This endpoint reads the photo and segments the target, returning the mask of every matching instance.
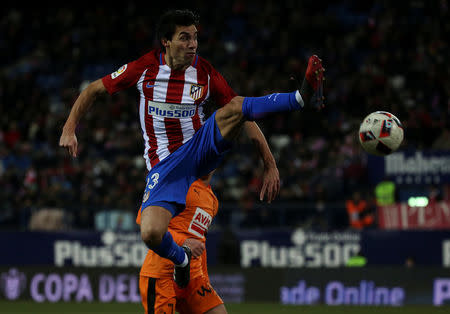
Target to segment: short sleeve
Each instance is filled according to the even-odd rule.
[[[105,87],[109,94],[112,94],[122,90],[124,90],[136,84],[142,75],[146,68],[145,56],[139,59],[123,65],[116,71],[110,74],[103,77],[102,81]]]

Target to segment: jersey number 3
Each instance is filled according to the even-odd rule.
[[[148,189],[153,189],[158,182],[159,177],[159,173],[155,173],[149,178],[147,178],[147,185]]]

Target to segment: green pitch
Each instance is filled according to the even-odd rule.
[[[339,307],[321,306],[285,306],[277,304],[267,303],[246,303],[242,304],[230,304],[226,305],[229,314],[274,313],[292,314],[296,313],[319,314],[359,314],[364,313],[391,314],[419,314],[450,313],[449,306],[440,307],[422,306],[411,306],[395,308],[379,307],[337,306]],[[44,303],[22,302],[12,302],[0,301],[0,313],[4,314],[15,313],[30,313],[37,314],[41,313],[76,314],[99,313],[143,314],[143,309],[140,304],[100,303],[95,302],[91,303]]]

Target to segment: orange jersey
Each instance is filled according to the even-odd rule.
[[[205,235],[210,225],[218,210],[218,201],[210,186],[205,186],[202,180],[198,179],[190,187],[186,199],[186,208],[178,215],[172,218],[169,224],[168,229],[176,243],[181,246],[187,238],[194,238],[205,243]],[[161,257],[149,249],[139,275],[155,278],[164,278],[173,276],[173,263],[169,260]],[[195,278],[204,274],[204,267],[206,270],[206,252],[202,256],[191,260],[191,278]],[[136,222],[140,224],[140,210]]]

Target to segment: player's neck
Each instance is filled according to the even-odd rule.
[[[191,64],[187,64],[184,62],[178,61],[167,53],[164,56],[165,61],[166,63],[172,70],[177,71],[182,71],[186,70],[189,66]]]

